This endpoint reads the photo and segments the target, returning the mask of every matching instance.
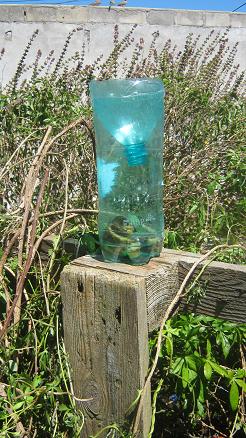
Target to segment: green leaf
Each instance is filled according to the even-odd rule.
[[[189,369],[187,367],[183,366],[182,371],[182,382],[183,388],[186,388],[189,382]]]
[[[246,370],[242,369],[238,369],[235,374],[235,378],[237,379],[238,377],[239,379],[246,378]]]
[[[209,339],[207,339],[207,358],[210,358],[211,356],[211,343]]]
[[[200,380],[199,396],[198,397],[199,401],[203,403],[205,401],[204,394],[204,388],[202,380]]]
[[[188,364],[189,368],[190,368],[195,371],[197,370],[197,361],[196,356],[192,356],[190,355],[185,357],[186,363]]]
[[[230,369],[227,370],[228,378],[231,380],[236,377],[235,374],[235,370],[228,370]]]
[[[173,335],[179,336],[180,334],[180,329],[174,328],[176,329],[170,328],[170,333]]]
[[[212,368],[209,362],[205,362],[204,367],[204,375],[207,380],[210,380],[212,375]]]
[[[7,420],[8,416],[8,413],[6,412],[0,412],[0,420]]]
[[[34,388],[38,387],[42,382],[42,377],[40,375],[36,375],[33,380],[33,383],[32,384]]]
[[[226,369],[225,369],[221,366],[214,362],[210,361],[208,361],[208,362],[211,366],[215,372],[224,377],[228,377],[228,373],[227,373]]]
[[[198,205],[198,204],[195,204],[190,208],[189,213],[190,214],[192,214],[196,209],[197,211]]]
[[[197,372],[191,369],[189,369],[189,383],[191,383],[195,380],[197,379]]]
[[[169,357],[172,357],[173,353],[173,344],[172,335],[169,334],[166,339],[166,350]]]
[[[220,334],[221,340],[222,350],[225,358],[227,357],[230,351],[231,345],[228,339],[225,335],[226,334],[222,333]]]
[[[201,418],[202,417],[204,416],[204,405],[198,398],[197,401],[197,406],[198,412]]]
[[[230,404],[233,411],[235,411],[237,409],[239,400],[239,392],[237,384],[235,381],[232,381],[232,382],[229,395],[230,400]]]
[[[17,402],[13,407],[14,412],[15,411],[18,410],[24,405],[25,401],[19,401],[21,402]]]
[[[174,362],[172,366],[172,372],[175,374],[179,374],[180,371],[183,365],[184,361],[184,359],[179,357],[174,361]]]
[[[213,181],[209,183],[207,187],[207,192],[209,195],[213,194],[217,186],[217,182],[215,181]]]
[[[60,412],[67,411],[69,411],[69,406],[68,406],[64,404],[59,404],[59,407],[58,408]]]
[[[246,391],[246,385],[245,381],[239,379],[235,379],[235,381],[239,387],[240,386],[243,390],[245,393]]]

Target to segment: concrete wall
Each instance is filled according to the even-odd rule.
[[[245,69],[246,65],[246,13],[240,13],[159,9],[129,8],[113,8],[109,11],[107,7],[94,7],[82,6],[78,7],[18,5],[0,5],[0,54],[3,47],[5,52],[0,63],[0,84],[4,85],[12,76],[17,64],[30,37],[35,30],[39,28],[39,34],[30,50],[29,59],[33,60],[38,49],[42,51],[43,58],[54,48],[56,57],[58,56],[68,33],[76,27],[80,26],[80,31],[73,35],[70,47],[70,53],[81,49],[84,41],[86,49],[86,63],[90,62],[103,53],[106,57],[110,52],[113,45],[113,33],[114,25],[118,24],[121,37],[126,34],[134,24],[138,25],[134,32],[136,42],[141,36],[144,40],[147,48],[149,46],[155,32],[159,30],[160,36],[157,44],[160,49],[169,37],[178,47],[182,48],[187,35],[191,32],[195,35],[205,36],[213,29],[221,32],[230,26],[229,39],[231,44],[239,43],[236,61]]]

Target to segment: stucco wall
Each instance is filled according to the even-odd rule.
[[[38,49],[42,51],[43,59],[53,48],[57,57],[63,45],[66,37],[70,31],[79,26],[81,30],[73,35],[70,47],[70,52],[80,50],[84,41],[86,49],[86,63],[92,61],[102,53],[106,56],[111,51],[113,44],[113,33],[114,25],[118,24],[121,37],[131,29],[133,24],[138,25],[134,32],[134,37],[137,41],[141,36],[144,40],[147,48],[150,44],[154,33],[159,30],[160,36],[157,43],[160,49],[169,37],[178,47],[182,48],[187,34],[191,32],[195,35],[201,34],[203,36],[207,35],[212,29],[224,31],[230,25],[229,40],[232,45],[239,42],[236,60],[244,70],[246,66],[246,13],[240,13],[159,9],[129,8],[112,8],[109,12],[108,8],[83,6],[79,7],[18,5],[0,5],[0,52],[3,47],[5,52],[0,63],[0,84],[4,85],[12,76],[17,64],[30,37],[35,30],[39,29],[39,34],[31,48],[29,58],[33,60]]]

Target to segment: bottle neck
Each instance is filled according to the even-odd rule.
[[[148,153],[146,147],[143,143],[136,143],[138,144],[133,144],[125,145],[125,153],[128,163],[129,166],[138,166],[145,165],[147,160]]]

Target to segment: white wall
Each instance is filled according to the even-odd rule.
[[[78,7],[18,5],[0,5],[0,51],[4,47],[5,53],[0,62],[0,84],[4,85],[12,77],[17,64],[30,37],[35,30],[39,28],[39,34],[31,48],[29,59],[33,60],[38,49],[42,51],[43,58],[54,48],[56,57],[58,56],[68,33],[78,26],[82,29],[73,36],[70,47],[70,53],[81,49],[83,42],[86,46],[87,64],[102,53],[106,56],[111,51],[113,44],[113,31],[115,23],[119,25],[120,35],[124,35],[132,28],[133,24],[139,24],[134,32],[135,41],[143,37],[147,48],[149,46],[154,32],[159,31],[160,35],[157,43],[160,48],[169,37],[181,49],[188,33],[205,36],[213,29],[217,31],[224,30],[230,25],[229,40],[231,44],[239,43],[236,61],[244,70],[246,66],[246,13],[241,13],[155,9],[133,8],[112,8],[109,12],[108,8],[82,6]]]

